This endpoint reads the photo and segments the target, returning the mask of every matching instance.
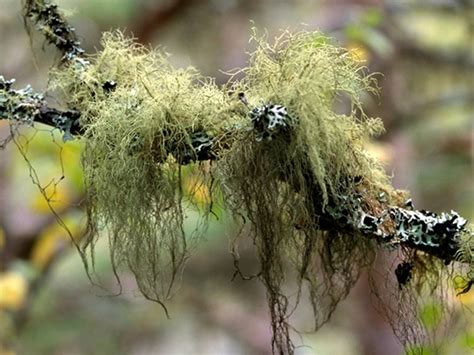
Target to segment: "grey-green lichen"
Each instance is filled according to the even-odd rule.
[[[469,292],[474,284],[474,231],[467,229],[461,233],[459,245],[459,248],[455,256],[456,261],[468,265],[468,269],[464,276],[458,276],[458,284],[459,294],[461,294]]]
[[[358,278],[362,269],[372,264],[378,248],[376,240],[368,238],[355,228],[336,228],[334,220],[342,226],[354,226],[362,211],[378,218],[388,206],[400,206],[405,195],[393,189],[382,167],[365,149],[365,142],[384,130],[380,119],[367,117],[362,108],[363,95],[376,92],[374,78],[366,73],[346,50],[335,46],[321,33],[304,31],[293,34],[286,31],[271,44],[254,32],[255,51],[250,54],[249,66],[241,70],[245,77],[239,81],[231,79],[227,85],[220,87],[191,68],[177,69],[170,65],[164,52],[144,48],[117,32],[105,34],[102,41],[103,50],[87,59],[90,64],[78,70],[74,65],[53,72],[53,87],[61,93],[68,106],[80,110],[84,144],[83,162],[87,193],[88,233],[82,243],[82,253],[87,266],[98,238],[108,236],[112,264],[117,274],[124,268],[134,272],[139,288],[145,296],[162,304],[173,294],[191,250],[200,237],[199,230],[190,235],[184,232],[185,206],[200,188],[190,188],[190,196],[183,193],[183,165],[190,165],[203,176],[198,181],[211,191],[217,187],[223,192],[226,207],[236,215],[249,220],[261,269],[258,276],[265,286],[272,320],[274,352],[292,353],[294,349],[289,330],[290,315],[307,287],[314,312],[316,329],[326,322],[340,300],[345,297]],[[294,272],[297,276],[296,291],[291,299],[282,289]],[[334,111],[338,100],[349,100],[352,108],[346,115]],[[428,258],[421,264],[426,275],[440,268]],[[379,227],[382,234],[394,233],[394,224],[383,222]],[[201,162],[203,149],[210,160],[218,160],[218,165]],[[237,257],[240,238],[236,238],[232,249]],[[212,199],[201,209],[209,214]],[[281,115],[281,120],[270,121],[274,114]],[[410,260],[421,259],[415,254],[408,255]]]
[[[116,271],[122,267],[128,268],[135,274],[139,287],[145,296],[161,303],[171,296],[195,240],[194,236],[185,235],[182,224],[185,216],[183,205],[181,152],[194,151],[192,144],[193,133],[203,131],[213,136],[216,146],[226,139],[224,127],[243,117],[231,113],[233,106],[228,95],[214,84],[212,80],[200,76],[194,68],[176,69],[171,66],[163,52],[145,49],[117,32],[105,34],[102,42],[103,50],[95,56],[90,58],[91,63],[85,70],[78,72],[73,68],[57,71],[54,75],[56,88],[64,93],[69,105],[82,111],[81,124],[84,128],[85,149],[83,155],[84,174],[86,183],[89,224],[89,232],[84,243],[84,251],[93,246],[101,231],[106,230],[109,236],[112,262]],[[114,81],[115,85],[103,85]]]

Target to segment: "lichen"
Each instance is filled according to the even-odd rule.
[[[372,75],[367,75],[346,50],[330,44],[328,38],[317,32],[300,32],[295,34],[285,31],[271,44],[254,30],[253,38],[257,43],[257,48],[251,55],[249,67],[241,70],[245,76],[243,80],[234,86],[235,90],[244,92],[249,103],[255,107],[261,102],[283,105],[288,111],[289,115],[298,118],[298,122],[290,151],[304,151],[310,169],[314,174],[323,198],[323,204],[327,204],[330,198],[336,198],[347,186],[346,177],[364,176],[370,178],[369,182],[379,187],[382,174],[374,178],[374,174],[381,171],[375,161],[368,158],[363,144],[366,139],[383,131],[381,120],[367,117],[362,108],[362,96],[376,91],[375,80]],[[347,98],[351,101],[351,112],[347,115],[335,113],[334,107],[337,102]]]
[[[171,296],[197,237],[185,235],[183,228],[185,213],[182,204],[184,197],[182,190],[182,164],[192,162],[198,153],[193,141],[202,142],[203,137],[198,135],[201,131],[212,137],[216,145],[228,140],[225,136],[225,126],[242,117],[230,114],[232,107],[229,97],[210,80],[199,75],[195,69],[175,69],[168,63],[166,54],[158,50],[150,50],[138,45],[118,32],[105,34],[102,42],[103,50],[89,59],[91,63],[86,69],[78,72],[72,67],[54,72],[53,88],[63,93],[70,107],[74,107],[82,112],[81,123],[85,145],[83,156],[84,173],[87,191],[88,234],[83,244],[83,252],[92,251],[99,234],[106,231],[109,235],[112,264],[117,272],[123,267],[128,268],[135,274],[139,288],[146,297],[162,303]],[[112,82],[116,85],[103,85]]]
[[[358,191],[369,197],[385,192],[391,200],[392,192],[382,168],[364,149],[366,140],[383,129],[379,120],[367,117],[362,109],[362,96],[374,90],[374,78],[364,73],[346,50],[336,47],[322,34],[311,32],[290,33],[285,31],[273,44],[268,44],[265,38],[254,33],[257,49],[251,54],[249,67],[242,70],[244,78],[232,88],[237,92],[243,92],[249,107],[276,104],[285,107],[285,114],[293,119],[284,121],[292,128],[273,136],[265,131],[266,135],[254,137],[254,131],[248,133],[245,144],[234,145],[220,165],[220,176],[230,209],[237,215],[245,215],[251,222],[253,239],[261,266],[259,277],[266,287],[274,337],[273,348],[275,352],[292,353],[293,347],[289,333],[289,319],[293,309],[298,303],[303,287],[308,288],[315,319],[313,328],[317,329],[328,320],[339,301],[345,297],[358,278],[361,269],[371,263],[375,255],[375,242],[342,229],[331,228],[327,218],[329,211],[337,209],[341,205],[348,209],[345,213],[355,214],[344,201]],[[298,276],[296,297],[292,299],[283,291],[284,284],[288,281],[293,269]],[[351,111],[347,114],[337,114],[334,110],[335,103],[343,98],[351,101]],[[265,106],[250,113],[253,120],[272,106]]]
[[[52,88],[61,93],[67,105],[81,112],[82,138],[85,146],[83,157],[88,219],[88,232],[81,245],[81,253],[89,271],[94,259],[94,246],[98,238],[108,235],[111,261],[117,277],[122,269],[131,269],[144,296],[163,305],[175,290],[186,262],[201,233],[197,230],[190,235],[184,232],[185,206],[197,199],[201,186],[187,187],[188,194],[183,193],[183,166],[189,166],[203,176],[195,184],[203,184],[209,192],[217,188],[225,195],[221,202],[237,217],[250,221],[251,233],[260,264],[259,278],[266,288],[272,323],[274,353],[292,353],[294,348],[290,335],[290,317],[306,287],[314,313],[314,329],[318,328],[327,321],[340,300],[346,297],[363,269],[372,265],[385,235],[396,235],[394,223],[384,222],[388,206],[400,206],[407,197],[404,193],[394,190],[382,166],[364,150],[367,140],[384,131],[380,119],[367,117],[362,108],[363,97],[369,93],[376,94],[376,82],[345,50],[331,44],[328,38],[317,32],[282,33],[271,45],[254,30],[255,51],[250,54],[249,66],[239,71],[243,80],[230,79],[222,88],[192,68],[178,69],[172,67],[163,51],[143,48],[118,32],[104,34],[101,52],[85,58],[89,64],[79,70],[73,65],[60,68],[52,74]],[[407,253],[402,261],[410,265],[409,276],[393,272],[392,278],[407,300],[403,305],[407,310],[418,308],[417,297],[424,281],[428,290],[441,277],[439,261],[416,253]],[[407,329],[411,324],[402,321],[393,327],[407,331],[405,341],[410,344],[420,340]],[[211,212],[213,201],[211,192],[199,207],[205,216]],[[347,114],[336,113],[335,107],[340,100],[349,100],[351,109]],[[282,289],[296,272],[296,288],[291,297]],[[238,268],[238,245],[241,238],[234,238],[233,253]],[[380,229],[380,241],[365,234],[378,235]],[[219,164],[203,163],[215,159]]]
[[[468,267],[467,271],[465,272],[465,276],[458,275],[458,281],[459,290],[458,295],[463,294],[469,292],[474,284],[474,233],[471,229],[467,229],[463,231],[460,237],[459,248],[455,256],[456,261],[466,264]]]

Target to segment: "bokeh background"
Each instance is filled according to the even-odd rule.
[[[221,84],[227,81],[226,71],[246,65],[251,26],[267,30],[270,38],[285,28],[322,30],[334,38],[334,42],[352,49],[352,54],[372,72],[379,72],[380,97],[367,97],[366,109],[369,114],[383,118],[388,132],[367,148],[383,160],[396,188],[411,190],[416,207],[437,212],[455,210],[471,221],[474,217],[474,130],[474,6],[470,0],[385,1],[381,0],[258,0],[62,0],[57,2],[68,14],[88,52],[99,50],[102,31],[119,28],[146,45],[161,46],[172,55],[170,60],[178,67],[192,65]],[[271,336],[263,287],[256,281],[232,280],[234,266],[229,250],[229,239],[235,227],[225,210],[210,224],[205,240],[198,247],[185,272],[180,292],[168,303],[171,319],[167,319],[159,306],[143,299],[137,291],[132,276],[125,273],[122,277],[123,294],[112,296],[117,289],[108,262],[108,252],[105,244],[99,244],[96,268],[107,291],[90,285],[79,257],[63,229],[59,226],[39,190],[32,182],[29,164],[33,166],[55,208],[79,239],[83,223],[80,142],[62,144],[59,134],[39,126],[24,132],[17,143],[28,151],[28,163],[12,143],[0,152],[0,354],[269,354]],[[294,324],[301,333],[294,336],[298,354],[388,354],[401,354],[403,350],[388,325],[372,306],[369,288],[364,275],[346,300],[341,303],[328,324],[316,333],[310,333],[311,323],[304,301],[294,318]],[[58,58],[54,48],[47,47],[39,35],[27,36],[21,16],[21,2],[17,0],[0,0],[0,76],[17,79],[16,88],[31,84],[36,91],[46,90],[49,69]],[[452,343],[448,354],[466,354],[474,345],[473,329],[464,329],[461,337],[445,340]],[[250,273],[258,269],[250,246],[243,245],[240,251],[244,269]],[[8,123],[0,121],[0,141],[9,134]],[[461,305],[474,306],[472,291],[461,299]],[[197,212],[189,209],[188,225],[196,223]],[[54,93],[47,98],[55,105]]]

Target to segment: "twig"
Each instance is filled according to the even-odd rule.
[[[29,29],[28,18],[44,36],[47,42],[55,46],[62,55],[62,63],[68,63],[74,62],[81,66],[87,66],[88,62],[83,57],[84,51],[75,33],[75,29],[70,26],[56,5],[44,0],[26,0],[24,7],[24,16],[25,26]]]
[[[39,93],[35,93],[29,85],[23,89],[17,90],[11,88],[15,80],[6,80],[0,74],[0,119],[8,119],[16,124],[31,125],[34,123],[42,123],[58,129],[64,133],[63,139],[68,140],[72,139],[72,135],[80,134],[81,130],[79,121],[80,113],[75,110],[59,110],[48,106],[43,94]]]

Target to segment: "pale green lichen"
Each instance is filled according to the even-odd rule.
[[[474,284],[474,233],[472,229],[465,229],[461,235],[459,245],[459,249],[455,256],[455,260],[461,263],[468,265],[468,269],[464,276],[459,275],[457,278],[457,287],[460,294],[466,293],[470,291]]]
[[[117,32],[104,34],[101,53],[87,58],[91,64],[80,70],[72,66],[55,71],[52,86],[62,94],[68,105],[80,111],[85,145],[83,161],[87,191],[88,233],[82,244],[82,255],[88,267],[97,238],[106,233],[109,237],[111,260],[116,274],[123,268],[133,271],[142,294],[162,304],[173,294],[191,249],[199,238],[198,232],[188,235],[183,230],[186,202],[201,190],[200,186],[188,188],[189,196],[183,195],[183,165],[195,160],[197,153],[192,141],[195,134],[204,132],[212,141],[214,158],[219,164],[197,163],[191,164],[203,177],[195,181],[212,192],[216,185],[223,192],[225,205],[236,216],[242,216],[251,221],[252,235],[261,267],[258,276],[266,287],[272,322],[274,351],[290,354],[294,350],[289,331],[290,316],[306,286],[314,312],[316,329],[326,322],[340,300],[345,297],[358,278],[362,268],[371,265],[376,255],[376,242],[354,232],[328,226],[328,212],[352,217],[359,208],[378,217],[388,205],[399,205],[403,194],[393,189],[382,167],[364,148],[368,140],[384,130],[380,119],[366,117],[362,107],[363,95],[376,92],[374,78],[364,71],[346,50],[336,47],[323,34],[303,31],[295,34],[285,31],[272,45],[254,31],[255,50],[250,56],[249,67],[241,70],[245,77],[239,81],[231,79],[222,89],[193,69],[174,69],[162,51],[146,49]],[[290,129],[268,140],[257,141],[248,114],[255,106],[273,104],[283,105],[292,119]],[[282,289],[292,273],[297,274],[295,298],[288,297]],[[334,109],[339,100],[350,100],[351,111],[346,114],[337,114]],[[209,213],[213,200],[209,197],[199,209]],[[234,256],[238,257],[238,237],[233,245]]]
[[[106,34],[102,41],[103,50],[90,59],[91,63],[85,71],[77,72],[72,68],[55,72],[54,87],[64,93],[70,107],[75,107],[82,112],[81,124],[86,128],[84,133],[85,149],[83,155],[84,174],[87,188],[87,204],[89,223],[89,232],[84,243],[84,251],[93,246],[102,228],[109,233],[111,256],[114,269],[129,268],[135,275],[140,289],[146,297],[161,302],[170,297],[195,240],[194,236],[186,236],[183,230],[184,214],[182,204],[181,166],[169,151],[192,151],[190,136],[193,132],[204,131],[214,136],[219,142],[219,135],[224,133],[223,126],[232,123],[234,117],[229,114],[231,106],[229,97],[210,80],[202,77],[193,69],[173,69],[162,51],[148,50],[116,32]],[[117,85],[111,90],[104,89],[103,83],[113,80]]]
[[[311,32],[301,32],[294,34],[285,31],[273,44],[268,44],[265,38],[253,33],[258,48],[251,54],[249,67],[242,70],[244,78],[232,88],[244,93],[251,107],[265,102],[286,106],[289,116],[297,118],[297,123],[288,134],[283,134],[269,141],[257,142],[251,131],[243,144],[234,145],[219,165],[220,178],[227,194],[228,205],[235,214],[242,214],[251,220],[254,241],[261,265],[260,278],[267,289],[267,295],[272,321],[274,351],[292,352],[293,348],[288,331],[289,318],[299,299],[303,286],[308,287],[315,318],[314,325],[315,330],[326,322],[340,300],[344,298],[359,276],[361,268],[370,264],[374,257],[375,244],[369,239],[322,226],[326,207],[343,204],[343,199],[359,191],[369,201],[383,191],[392,200],[393,191],[379,163],[367,154],[364,145],[370,137],[384,129],[379,119],[367,118],[362,109],[362,95],[374,91],[374,79],[366,75],[346,50],[333,46],[323,34]],[[289,261],[298,276],[296,298],[290,299],[282,290],[291,273],[288,267]],[[333,105],[344,98],[350,100],[352,108],[350,114],[336,114]]]
[[[284,105],[290,114],[299,118],[299,123],[295,129],[295,134],[288,151],[290,155],[304,151],[309,168],[313,173],[321,190],[323,203],[327,203],[329,198],[334,198],[347,187],[345,179],[349,176],[366,176],[371,186],[377,188],[388,181],[378,163],[367,155],[364,145],[368,138],[383,131],[381,120],[367,117],[362,108],[362,96],[376,92],[375,79],[371,76],[365,75],[364,71],[346,50],[330,44],[328,38],[317,32],[300,32],[295,34],[285,31],[270,45],[264,36],[260,36],[254,31],[253,38],[257,43],[257,48],[251,55],[249,67],[242,70],[245,78],[234,88],[245,93],[250,103],[257,106],[260,102]],[[350,99],[351,111],[349,115],[337,114],[334,106],[342,99]]]

